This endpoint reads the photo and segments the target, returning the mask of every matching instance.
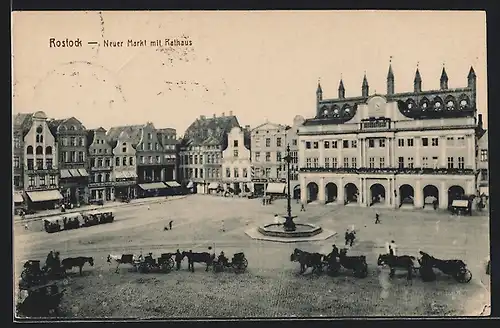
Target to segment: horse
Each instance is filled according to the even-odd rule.
[[[394,277],[396,268],[402,268],[407,270],[407,280],[412,280],[412,276],[414,268],[414,260],[417,259],[413,256],[405,255],[399,256],[395,256],[391,254],[380,254],[378,258],[377,264],[380,266],[386,264],[390,267],[390,278]]]
[[[419,251],[421,258],[419,261],[422,268],[436,268],[446,275],[452,275],[457,281],[462,282],[468,282],[472,279],[472,275],[468,269],[465,263],[461,260],[456,259],[448,260],[444,260],[438,259],[422,251]]]
[[[111,264],[112,260],[117,263],[117,266],[115,272],[118,273],[118,269],[120,264],[129,264],[134,265],[137,258],[132,254],[123,254],[121,255],[109,254],[107,258],[107,262]]]
[[[88,262],[90,266],[94,266],[94,261],[93,257],[84,257],[80,256],[80,257],[71,258],[67,258],[63,259],[61,263],[63,268],[65,271],[74,269],[72,268],[74,267],[78,267],[79,269],[80,276],[84,275],[83,274],[82,269],[84,265]]]
[[[353,270],[355,276],[362,278],[366,277],[368,273],[368,267],[366,262],[366,258],[364,255],[358,256],[347,256],[347,249],[345,248],[340,251],[339,255],[340,265],[345,268],[349,270]]]
[[[187,257],[188,259],[188,270],[191,270],[191,272],[194,272],[194,263],[205,263],[206,265],[206,270],[204,271],[208,271],[210,265],[212,264],[213,260],[212,256],[208,252],[204,252],[198,253],[190,251],[188,252],[183,251],[182,254],[182,258]]]
[[[300,274],[302,274],[310,267],[312,267],[312,273],[317,271],[322,272],[323,261],[324,255],[319,253],[310,253],[296,248],[291,255],[290,260],[294,262],[300,262]]]

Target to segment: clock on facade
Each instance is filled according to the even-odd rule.
[[[371,99],[368,104],[369,114],[370,117],[377,117],[384,116],[386,102],[384,98],[377,96]]]
[[[37,133],[42,133],[43,131],[43,130],[42,126],[38,126],[36,130]]]

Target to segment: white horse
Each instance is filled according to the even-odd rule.
[[[107,262],[111,264],[112,261],[117,263],[117,268],[116,266],[115,272],[118,273],[118,269],[120,264],[128,264],[135,265],[135,263],[141,259],[142,255],[137,256],[133,254],[123,254],[119,255],[115,254],[109,254],[107,258]]]

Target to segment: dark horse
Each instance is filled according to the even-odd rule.
[[[93,267],[94,263],[93,257],[76,257],[74,258],[67,258],[63,259],[61,263],[62,267],[65,271],[70,270],[74,267],[78,267],[79,269],[79,274],[82,275],[82,269],[86,262],[88,262]]]
[[[347,249],[343,248],[345,249],[340,250],[339,257],[341,266],[348,270],[352,270],[355,276],[361,278],[365,278],[368,274],[368,268],[365,255],[357,256],[347,256]]]
[[[421,258],[419,260],[421,267],[421,272],[432,268],[436,268],[446,275],[450,275],[454,277],[458,282],[467,283],[472,279],[472,275],[466,264],[461,260],[454,259],[450,260],[444,260],[438,259],[422,251],[420,251]]]
[[[319,253],[310,253],[296,248],[291,255],[290,260],[296,262],[300,262],[300,274],[304,273],[307,269],[307,268],[312,267],[312,273],[317,271],[321,272],[323,268],[322,269],[323,263],[323,259],[324,255]]]
[[[394,277],[396,268],[402,268],[407,270],[407,280],[412,280],[413,276],[414,264],[414,260],[417,259],[413,256],[405,255],[399,256],[395,256],[391,254],[380,254],[377,262],[379,266],[386,264],[390,267],[390,278]]]
[[[206,270],[204,271],[208,271],[209,267],[212,263],[213,259],[213,257],[207,252],[196,253],[191,251],[187,252],[183,251],[182,254],[182,258],[187,257],[188,259],[188,270],[191,270],[191,272],[194,272],[194,263],[205,263],[206,265]]]

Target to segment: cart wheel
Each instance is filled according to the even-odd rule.
[[[470,282],[472,278],[472,274],[470,270],[469,269],[465,269],[465,270],[462,271],[462,270],[458,273],[456,274],[455,278],[458,282],[463,283],[468,283]]]
[[[174,267],[174,262],[172,258],[169,258],[167,262],[166,262],[168,269],[168,271],[171,271]]]

